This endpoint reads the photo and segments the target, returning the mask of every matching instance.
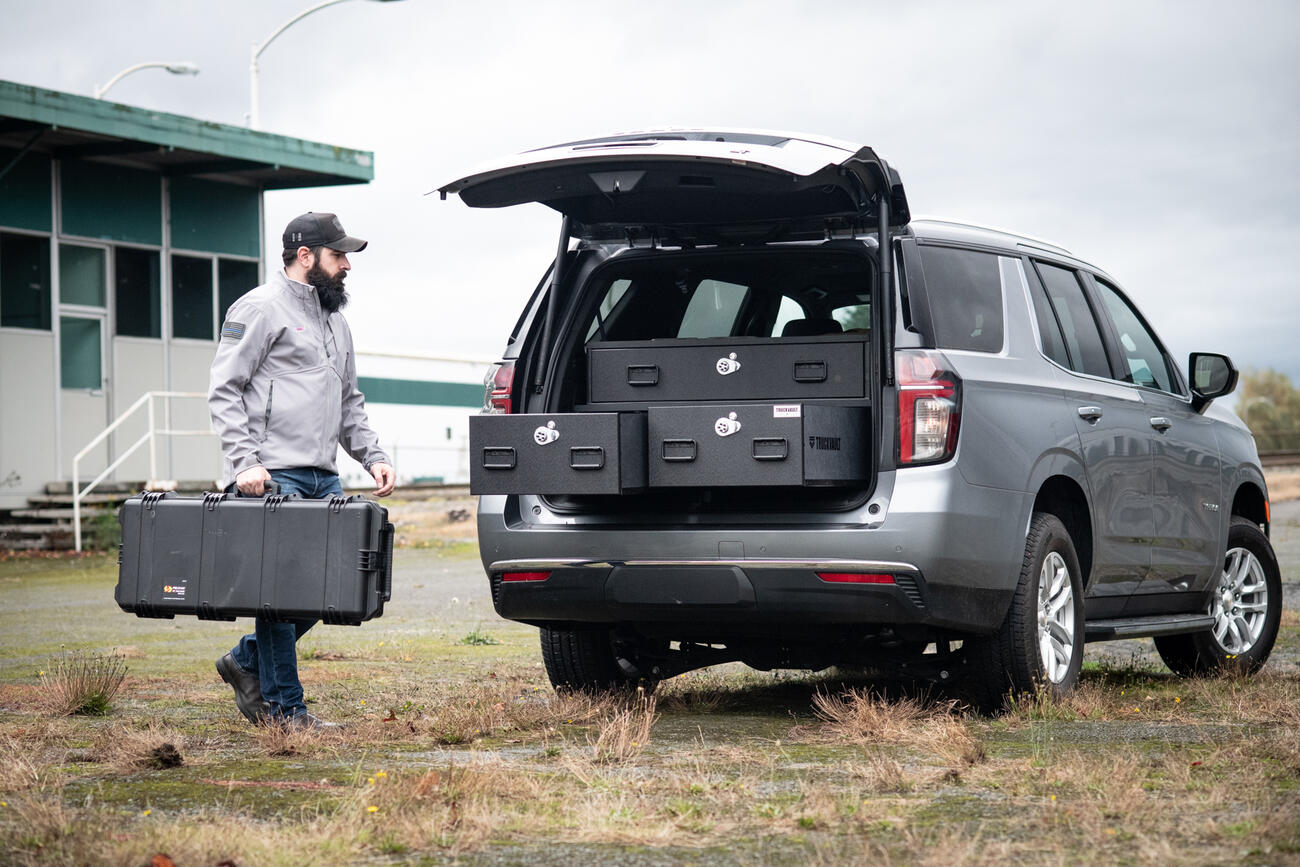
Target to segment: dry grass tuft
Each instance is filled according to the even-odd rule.
[[[53,712],[62,715],[76,714],[98,716],[107,714],[111,702],[123,685],[127,669],[121,657],[115,654],[103,655],[79,651],[72,651],[50,659],[46,670],[40,673],[41,682],[47,693]]]
[[[597,732],[594,740],[588,735],[592,759],[599,763],[624,763],[641,753],[650,740],[652,727],[657,720],[656,699],[640,688],[622,707],[616,707],[596,722]]]
[[[268,721],[255,726],[255,736],[260,746],[267,756],[277,757],[307,755],[341,745],[346,737],[346,729],[322,729],[300,728]]]
[[[129,773],[147,768],[162,769],[182,766],[185,762],[183,751],[186,747],[186,737],[182,733],[150,724],[146,729],[133,729],[123,726],[116,726],[103,730],[96,739],[89,753],[92,759],[108,766],[119,773]]]
[[[41,780],[40,768],[30,755],[24,744],[9,735],[0,735],[0,791],[9,792],[16,792],[35,787]]]

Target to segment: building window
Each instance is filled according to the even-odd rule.
[[[156,251],[117,247],[115,253],[116,334],[123,336],[150,337],[158,338],[162,336],[159,267],[159,255]]]
[[[4,233],[0,233],[0,326],[48,330],[52,329],[50,263],[50,243],[48,238]]]
[[[172,325],[173,337],[213,340],[213,296],[212,259],[175,255],[172,259]]]
[[[60,303],[102,308],[106,306],[106,251],[101,248],[62,244],[59,248],[59,287]]]
[[[97,390],[103,388],[102,361],[102,338],[101,323],[100,319],[69,316],[62,316],[60,322],[61,386],[65,389],[84,389]]]
[[[229,307],[241,296],[259,285],[257,262],[222,259],[218,260],[218,319],[223,320]]]

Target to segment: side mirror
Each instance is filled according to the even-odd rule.
[[[1238,380],[1238,371],[1226,355],[1211,353],[1192,353],[1189,357],[1189,379],[1192,395],[1192,409],[1198,413],[1202,413],[1214,399],[1231,393],[1236,387]]]

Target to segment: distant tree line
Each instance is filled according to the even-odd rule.
[[[1254,434],[1259,452],[1300,451],[1300,391],[1295,388],[1287,375],[1271,369],[1242,371],[1237,391],[1238,399],[1236,411]]]

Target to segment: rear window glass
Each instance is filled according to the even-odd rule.
[[[630,341],[664,339],[701,339],[725,337],[804,338],[869,331],[872,290],[871,263],[864,256],[818,253],[640,257],[612,263],[602,271],[594,295],[587,294],[582,333],[587,341]]]
[[[927,245],[920,248],[920,253],[936,346],[942,348],[988,352],[1000,352],[1003,347],[1003,306],[1002,283],[998,256],[986,253]]]

